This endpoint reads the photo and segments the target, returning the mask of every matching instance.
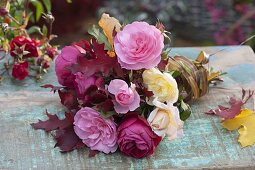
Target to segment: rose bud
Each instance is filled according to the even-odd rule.
[[[7,12],[6,8],[4,8],[0,7],[0,16],[3,17],[8,14],[8,10]]]
[[[15,63],[12,69],[12,75],[15,79],[20,80],[21,80],[25,79],[28,75],[29,71],[28,73],[28,62],[25,62],[21,63]]]
[[[135,158],[142,158],[149,155],[153,154],[154,151],[157,146],[160,142],[162,138],[154,133],[151,128],[147,121],[136,113],[128,113],[123,119],[121,123],[118,128],[118,143],[120,151],[124,153],[126,155],[131,156]]]
[[[56,49],[57,48],[52,47],[50,48],[48,48],[46,52],[47,55],[53,60],[58,53]]]
[[[43,61],[45,60],[42,58],[38,58],[36,62],[38,66],[41,66]]]
[[[37,46],[39,45],[35,40],[21,36],[16,36],[10,43],[11,50],[10,52],[11,56],[16,57],[20,55],[23,55],[23,58],[36,57],[38,57],[38,53]]]
[[[50,66],[50,65],[49,61],[45,61],[42,67],[45,69],[49,68]]]

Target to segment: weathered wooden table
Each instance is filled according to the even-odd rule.
[[[166,169],[179,168],[186,169],[209,168],[224,168],[237,169],[242,168],[255,169],[255,146],[245,148],[241,148],[237,141],[238,136],[237,132],[229,132],[221,127],[219,117],[206,115],[204,112],[218,104],[223,104],[227,102],[227,96],[233,94],[240,95],[240,91],[241,87],[255,89],[255,56],[251,48],[244,46],[236,46],[217,54],[211,58],[210,66],[229,72],[225,78],[225,82],[221,84],[216,88],[210,88],[209,94],[192,103],[192,115],[186,122],[184,127],[185,137],[171,141],[166,139],[162,142],[151,157],[138,160],[129,157],[123,156],[119,153],[108,155],[101,153],[92,158],[88,158],[88,151],[86,148],[81,150],[63,154],[59,152],[58,148],[53,148],[55,143],[51,135],[39,130],[33,130],[30,125],[38,119],[45,119],[45,109],[47,108],[50,112],[59,114],[63,113],[63,108],[60,104],[57,94],[53,95],[47,89],[43,89],[38,86],[47,83],[57,84],[56,78],[53,71],[47,75],[43,82],[36,83],[32,80],[28,80],[24,82],[5,81],[1,84],[0,89],[0,169],[99,169],[103,168],[110,169],[152,169],[157,168]],[[171,54],[179,54],[195,58],[201,49],[203,49],[210,54],[224,47],[207,47],[205,48],[174,48]],[[254,98],[248,105],[249,109],[254,107]]]

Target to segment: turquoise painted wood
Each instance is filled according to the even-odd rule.
[[[227,102],[227,97],[233,94],[238,95],[241,88],[242,87],[255,89],[255,56],[252,50],[246,46],[236,46],[216,55],[211,58],[210,66],[229,72],[224,82],[215,88],[211,88],[208,95],[192,103],[192,115],[185,123],[184,129],[185,137],[170,141],[166,139],[161,143],[152,156],[138,160],[128,157],[122,155],[118,152],[114,154],[108,155],[101,153],[92,158],[88,158],[88,149],[84,149],[64,154],[60,153],[58,148],[53,148],[55,143],[50,133],[48,134],[41,130],[33,130],[30,125],[38,119],[46,119],[44,114],[46,107],[49,112],[63,114],[63,108],[60,104],[57,94],[51,94],[47,89],[43,89],[38,86],[47,83],[58,85],[53,70],[47,75],[43,81],[37,83],[32,80],[27,80],[22,82],[12,81],[4,81],[0,86],[0,169],[99,169],[103,168],[110,169],[172,169],[176,168],[187,169],[215,168],[246,169],[255,169],[255,146],[245,148],[241,148],[237,141],[238,136],[237,132],[229,132],[222,128],[218,117],[204,114],[205,111],[216,106]],[[204,47],[206,48],[174,48],[171,54],[179,54],[187,56],[191,58],[195,58],[201,49],[212,53],[224,47]],[[254,108],[254,99],[246,106],[250,108]]]

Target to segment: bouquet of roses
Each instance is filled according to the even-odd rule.
[[[125,25],[121,25],[118,20],[104,13],[99,22],[99,27],[94,26],[88,32],[94,37],[90,42],[83,40],[70,46],[64,47],[55,62],[55,69],[58,80],[62,86],[55,86],[47,84],[42,87],[47,88],[51,88],[54,92],[58,91],[61,102],[67,109],[64,119],[59,119],[58,116],[47,113],[49,120],[31,124],[36,129],[43,129],[46,131],[56,130],[55,138],[57,142],[56,146],[60,147],[61,151],[66,152],[86,146],[90,148],[92,155],[96,151],[100,151],[107,154],[115,152],[119,148],[120,151],[126,155],[138,158],[142,158],[152,154],[162,139],[166,137],[170,140],[183,136],[183,121],[187,119],[191,113],[189,105],[186,102],[199,97],[207,93],[209,82],[220,80],[219,78],[220,72],[210,72],[202,66],[208,62],[208,55],[203,52],[200,53],[196,61],[192,61],[185,57],[181,56],[169,57],[169,49],[164,47],[164,40],[167,35],[163,25],[158,22],[156,26],[143,22],[135,22]]]

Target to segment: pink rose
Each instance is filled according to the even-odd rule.
[[[94,76],[86,77],[83,73],[79,72],[78,71],[75,75],[74,86],[78,95],[78,97],[82,99],[84,96],[84,94],[90,86],[95,85],[97,79],[96,76]]]
[[[106,119],[102,118],[98,112],[91,108],[87,107],[86,107],[79,110],[74,117],[74,130],[77,135],[83,142],[85,144],[92,150],[96,150],[101,151],[108,154],[108,153],[112,152],[112,153],[116,151],[118,147],[117,142],[117,137],[116,126],[114,122],[110,119]]]
[[[113,100],[114,106],[115,111],[118,113],[126,113],[129,111],[133,111],[139,107],[140,103],[140,97],[136,90],[135,91],[135,87],[132,83],[131,86],[131,88],[129,88],[126,82],[122,80],[118,79],[116,79],[111,81],[108,87],[108,91],[112,94],[115,95],[115,100]]]
[[[118,128],[118,143],[120,151],[129,156],[131,156],[135,158],[142,158],[149,155],[153,154],[154,151],[157,146],[160,142],[162,138],[154,133],[151,128],[147,121],[142,117],[135,113],[131,113],[126,115]]]
[[[145,22],[134,22],[125,26],[123,30],[117,33],[114,40],[114,46],[120,65],[124,68],[134,70],[144,69],[142,68],[148,69],[152,68],[158,65],[161,59],[161,53],[164,46],[164,38],[160,30],[153,26]]]
[[[73,82],[74,76],[68,68],[70,66],[73,64],[75,64],[77,61],[78,56],[81,54],[79,50],[76,46],[66,46],[61,50],[61,54],[56,58],[55,65],[55,69],[58,80],[61,85],[71,87],[69,86],[73,86]]]

